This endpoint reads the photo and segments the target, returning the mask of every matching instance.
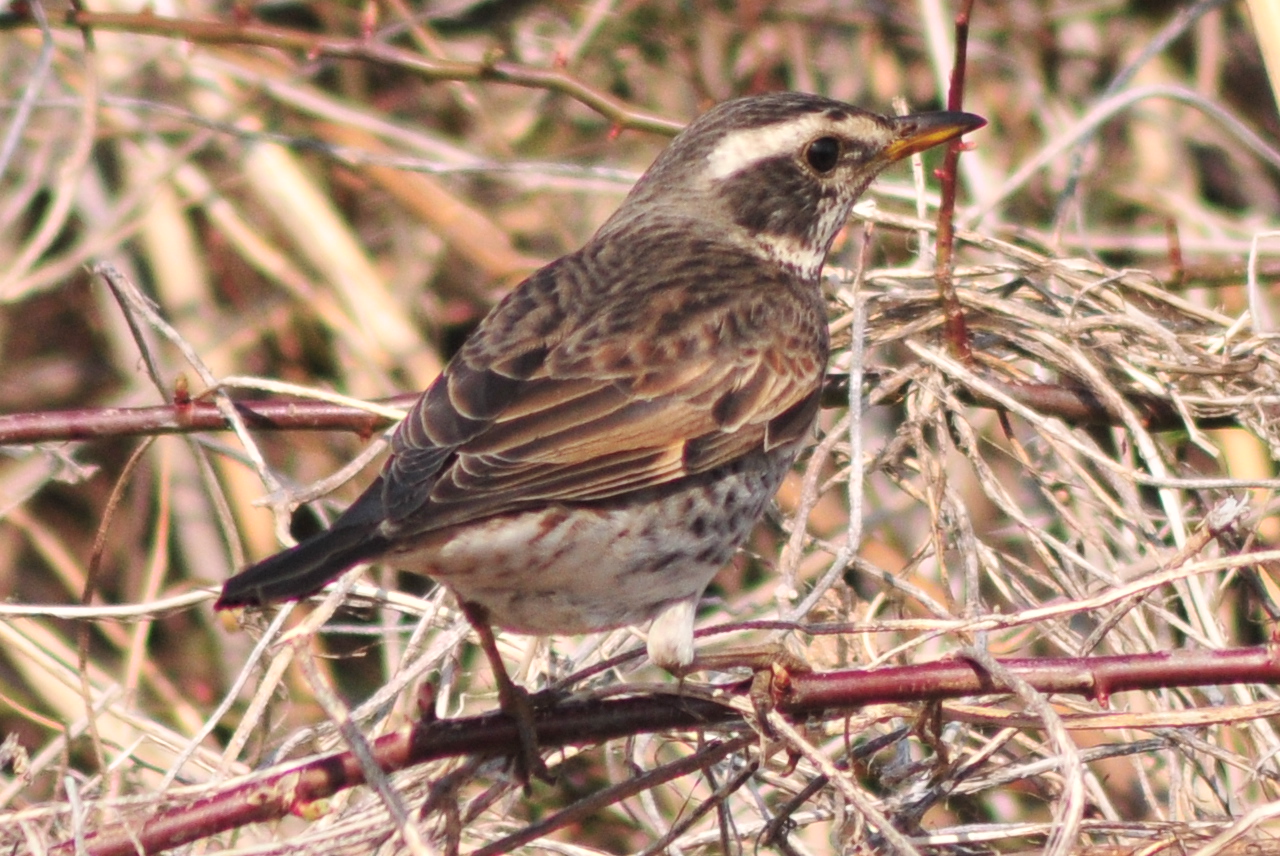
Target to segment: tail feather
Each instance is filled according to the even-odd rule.
[[[301,599],[313,593],[354,565],[383,553],[388,546],[386,539],[375,534],[376,530],[368,525],[343,525],[339,525],[318,534],[289,549],[280,552],[246,568],[226,581],[214,609],[224,609],[246,606],[258,606],[273,602]]]

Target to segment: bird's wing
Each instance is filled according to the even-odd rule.
[[[826,355],[826,326],[817,289],[801,287],[781,272],[752,270],[754,280],[704,281],[692,296],[687,289],[658,284],[627,295],[628,276],[616,276],[618,295],[599,302],[598,312],[562,308],[579,296],[564,284],[592,274],[579,256],[571,256],[535,275],[483,323],[401,425],[381,483],[387,535],[434,530],[532,506],[597,501],[668,483],[719,467],[750,453],[798,442],[813,422]],[[651,270],[632,272],[646,283],[672,281]],[[701,259],[714,270],[715,259]]]

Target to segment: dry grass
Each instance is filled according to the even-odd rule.
[[[901,169],[880,181],[830,265],[838,369],[861,353],[871,392],[865,406],[826,411],[821,441],[736,569],[723,573],[703,625],[762,617],[849,624],[844,635],[798,635],[815,667],[925,662],[963,649],[973,656],[1076,656],[1254,645],[1270,637],[1277,542],[1275,459],[1280,452],[1280,359],[1271,294],[1280,246],[1280,120],[1244,7],[1209,3],[1199,17],[1177,4],[1013,2],[978,6],[971,37],[966,108],[991,120],[961,160],[957,281],[978,359],[968,366],[950,356],[930,272],[931,195]],[[366,400],[425,385],[494,297],[533,267],[581,244],[665,142],[661,134],[622,129],[552,84],[517,86],[268,47],[96,30],[91,52],[78,31],[55,22],[46,45],[37,27],[17,26],[0,45],[0,84],[10,105],[0,139],[0,412],[162,403],[184,376],[200,394],[202,373],[150,326],[144,336],[157,387],[116,300],[84,265],[109,260],[142,287],[213,379],[255,375]],[[229,433],[8,447],[0,467],[0,725],[8,767],[0,777],[0,850],[38,853],[76,833],[188,802],[249,771],[346,744],[335,719],[345,709],[367,737],[389,732],[417,716],[415,686],[431,679],[442,715],[492,708],[491,682],[449,601],[421,587],[336,616],[337,597],[239,627],[210,612],[211,586],[278,545],[304,487],[340,469],[368,444],[346,433],[251,433],[249,447]],[[1216,852],[1205,843],[1266,850],[1280,793],[1272,687],[1238,685],[1117,695],[1122,724],[1078,729],[1098,703],[1026,693],[947,704],[869,707],[779,738],[797,753],[794,767],[752,743],[704,773],[679,778],[556,829],[529,852],[629,853],[669,844],[673,852],[755,851],[767,823],[824,770],[835,777],[790,808],[794,830],[776,852],[887,851],[874,821],[887,816],[917,851]],[[374,17],[344,4],[265,4],[251,12],[279,26],[397,45],[410,54],[481,64],[496,56],[615,96],[625,126],[657,115],[679,123],[726,96],[782,87],[813,91],[887,110],[896,96],[921,109],[938,105],[950,62],[948,11],[937,4],[660,4],[449,4],[449,13],[385,2]],[[382,794],[361,787],[300,818],[213,839],[220,850],[356,853],[478,847],[642,771],[686,756],[713,734],[643,736],[552,757],[562,777],[524,797],[499,763],[437,762],[395,774]],[[508,661],[532,687],[638,645],[636,632],[590,638],[502,639]],[[1075,427],[1012,398],[992,380],[1072,381],[1101,400],[1117,427]],[[1185,424],[1155,433],[1133,405],[1139,395],[1171,404]],[[1205,519],[1229,497],[1246,503],[1236,528],[1206,535]],[[157,14],[234,21],[221,5],[157,5]],[[592,688],[663,678],[629,667],[594,678]],[[324,515],[353,497],[368,471],[315,504]],[[1195,712],[1218,706],[1230,721],[1200,725]],[[67,618],[89,588],[92,620]],[[416,816],[429,791],[437,811]]]

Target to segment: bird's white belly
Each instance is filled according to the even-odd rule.
[[[668,526],[651,513],[629,509],[595,511],[554,507],[461,527],[443,543],[395,560],[396,566],[429,575],[451,588],[461,600],[483,605],[495,625],[511,631],[545,635],[582,633],[646,622],[675,601],[696,600],[732,550],[707,550],[681,525]]]

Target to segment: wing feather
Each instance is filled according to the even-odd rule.
[[[755,271],[757,280],[747,284],[708,279],[694,301],[673,288],[652,288],[661,271],[643,271],[643,265],[622,268],[644,278],[650,293],[628,298],[627,288],[644,292],[625,276],[615,276],[618,294],[596,294],[589,246],[541,271],[494,310],[415,407],[397,433],[383,479],[386,536],[429,531],[544,504],[596,502],[671,483],[729,464],[746,455],[799,441],[812,424],[827,347],[825,319],[818,291],[780,271]],[[689,280],[689,270],[671,272],[672,281]],[[699,258],[714,271],[716,258]]]

